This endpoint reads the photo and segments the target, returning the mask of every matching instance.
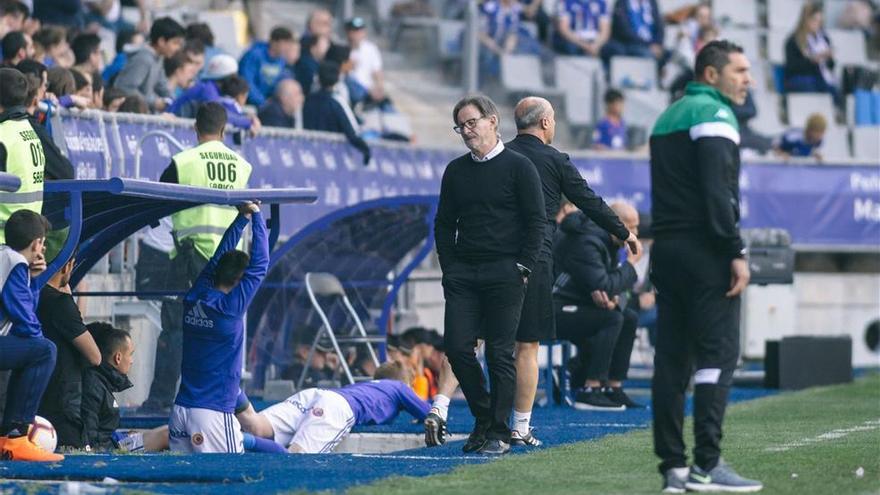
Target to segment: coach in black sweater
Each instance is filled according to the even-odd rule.
[[[546,221],[540,179],[533,165],[525,156],[505,148],[498,135],[499,117],[494,103],[486,96],[471,96],[459,101],[453,111],[456,132],[460,133],[470,152],[450,162],[443,176],[435,225],[436,246],[443,275],[444,296],[446,300],[444,337],[447,356],[476,420],[474,430],[462,450],[487,454],[503,454],[509,451],[510,433],[508,423],[516,386],[515,366],[513,357],[516,333],[528,276],[535,265],[543,239]],[[474,350],[478,335],[485,340],[491,392],[487,391],[482,371]]]
[[[556,217],[563,194],[590,219],[617,239],[625,240],[632,252],[640,251],[641,247],[635,235],[631,234],[615,213],[602,198],[594,193],[567,156],[550,145],[555,135],[555,111],[545,98],[528,97],[521,100],[515,108],[515,119],[518,136],[506,144],[507,148],[523,154],[534,164],[541,180],[545,205],[544,237],[539,257],[530,277],[516,338],[516,357],[517,381],[512,438],[514,443],[537,446],[541,443],[532,433],[529,424],[538,381],[538,369],[537,354],[540,341],[555,339],[555,326],[552,296],[554,276],[552,252],[553,238],[556,228]]]

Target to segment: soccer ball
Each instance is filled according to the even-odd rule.
[[[57,436],[54,426],[46,419],[36,415],[34,421],[30,427],[28,433],[28,439],[33,443],[49,453],[54,452],[57,446]]]

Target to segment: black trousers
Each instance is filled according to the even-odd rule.
[[[612,356],[623,325],[624,317],[620,311],[601,309],[589,303],[567,305],[561,302],[556,302],[557,337],[572,342],[576,347],[578,353],[572,373],[572,382],[576,387],[584,386],[586,380],[604,381],[608,379]]]
[[[514,353],[516,333],[525,291],[525,285],[513,259],[507,258],[483,263],[454,262],[443,271],[443,283],[445,302],[445,327],[444,338],[446,353],[476,422],[476,428],[485,430],[487,438],[510,441],[509,417],[513,406],[516,384]],[[478,336],[484,338],[489,379],[489,391],[486,386],[483,371],[476,357],[475,348]]]
[[[683,432],[685,392],[694,369],[694,431],[695,435],[694,462],[704,470],[711,470],[719,462],[722,425],[733,373],[739,356],[739,333],[740,299],[724,297],[730,283],[730,258],[720,255],[706,239],[657,239],[653,245],[651,255],[651,279],[657,290],[658,322],[654,376],[652,385],[655,453],[661,458],[660,471],[687,465]]]
[[[161,310],[162,330],[157,342],[154,375],[149,394],[142,407],[147,410],[164,410],[170,408],[175,398],[181,371],[182,349],[183,304],[182,297],[163,301]],[[189,289],[207,262],[205,258],[195,250],[191,242],[185,240],[171,263],[171,274],[168,278],[168,289],[185,291]]]
[[[607,379],[621,382],[627,379],[638,322],[638,313],[631,309],[625,308],[618,312],[622,315],[622,322],[620,334],[619,334],[613,351]]]

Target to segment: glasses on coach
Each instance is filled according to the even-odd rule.
[[[464,122],[460,125],[454,126],[453,129],[457,134],[461,134],[465,128],[470,129],[474,129],[476,126],[478,121],[486,117],[482,115],[481,117],[475,118],[470,119]]]

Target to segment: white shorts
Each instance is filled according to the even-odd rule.
[[[169,422],[169,442],[171,451],[187,453],[244,453],[243,438],[240,425],[234,414],[199,408],[188,408],[174,404]]]
[[[332,391],[311,388],[304,390],[275,405],[258,413],[267,418],[274,430],[274,441],[288,448],[293,444],[299,446],[303,453],[331,453],[349,432],[355,423],[354,414],[348,402],[340,395]]]

